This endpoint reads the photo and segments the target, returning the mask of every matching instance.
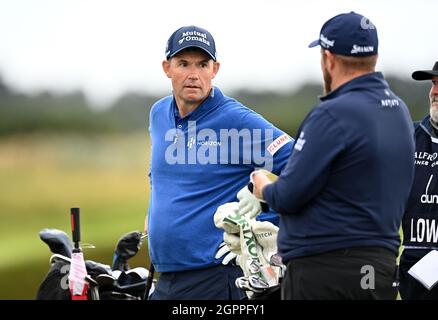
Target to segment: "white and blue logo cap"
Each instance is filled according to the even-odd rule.
[[[319,45],[323,48],[328,50],[332,53],[347,56],[355,56],[360,57],[376,55],[378,54],[378,39],[376,27],[374,25],[368,18],[354,12],[340,14],[330,19],[322,26],[319,39],[316,40],[309,44],[309,47],[314,47]]]
[[[216,62],[216,52],[215,43],[213,38],[211,34],[206,30],[202,28],[195,26],[186,26],[180,28],[173,33],[168,40],[165,53],[166,59],[169,59],[181,51],[188,48],[195,47],[199,48],[203,50]]]

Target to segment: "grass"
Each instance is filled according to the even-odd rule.
[[[147,175],[149,166],[149,142],[145,131],[127,135],[110,135],[92,136],[70,135],[42,135],[18,136],[0,139],[0,243],[0,299],[33,299],[40,283],[48,270],[48,261],[50,254],[48,247],[40,241],[38,234],[41,229],[48,227],[64,230],[70,235],[69,207],[77,206],[81,207],[81,229],[82,241],[94,244],[97,249],[84,249],[85,258],[111,265],[113,249],[119,237],[132,230],[142,230],[148,202],[149,186]],[[149,266],[146,244],[131,262],[131,266]]]
[[[49,250],[39,239],[38,234],[41,229],[48,227],[61,229],[70,234],[69,208],[75,206],[81,207],[81,227],[82,241],[92,243],[98,248],[85,253],[87,258],[110,264],[112,251],[119,237],[125,233],[134,230],[142,230],[147,208],[149,189],[147,176],[149,164],[149,143],[145,132],[127,135],[82,136],[78,135],[60,136],[48,135],[16,136],[0,140],[0,218],[2,222],[0,226],[0,274],[2,281],[0,292],[0,299],[32,299],[35,295],[36,287],[47,271]],[[146,251],[138,259],[146,262]]]

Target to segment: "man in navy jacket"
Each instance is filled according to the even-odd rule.
[[[399,228],[414,176],[414,146],[412,121],[405,103],[393,93],[380,72],[375,72],[378,50],[378,41],[376,28],[368,19],[353,12],[338,15],[327,21],[322,27],[319,39],[311,43],[310,47],[321,46],[321,61],[326,95],[321,98],[321,103],[310,112],[299,129],[296,142],[288,163],[276,182],[270,183],[266,176],[257,172],[253,176],[256,197],[263,199],[280,214],[278,242],[279,252],[288,268],[282,286],[282,299],[396,299],[397,287],[393,284],[396,271],[396,260],[400,243]]]
[[[403,299],[438,299],[438,287],[428,290],[418,281],[409,274],[408,270],[424,256],[432,250],[438,250],[438,143],[438,60],[431,70],[420,70],[413,73],[412,78],[418,81],[429,80],[432,86],[429,93],[430,103],[429,115],[415,125],[416,150],[415,155],[415,177],[403,219],[403,241],[404,249],[400,261],[400,294]]]

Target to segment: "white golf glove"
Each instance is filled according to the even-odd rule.
[[[237,265],[238,264],[240,251],[240,240],[239,238],[240,226],[234,222],[230,221],[228,217],[239,215],[238,210],[238,202],[230,202],[219,206],[214,216],[214,220],[216,227],[224,230],[224,234],[223,236],[224,242],[221,243],[215,256],[216,260],[224,257],[221,264],[226,265],[235,259]]]
[[[241,247],[240,238],[239,234],[232,234],[225,232],[224,231],[223,238],[224,242],[232,253],[234,253],[237,255],[241,255]]]
[[[226,265],[232,261],[232,260],[237,258],[237,254],[231,251],[227,244],[224,242],[222,242],[219,247],[217,252],[215,256],[216,259],[221,259],[219,258],[224,257],[221,264]]]
[[[261,204],[259,199],[256,198],[249,189],[248,186],[244,186],[237,194],[237,198],[239,199],[238,208],[239,208],[239,212],[242,216],[246,216],[250,219],[252,219],[256,217],[262,210]]]
[[[240,231],[240,225],[232,218],[239,216],[239,206],[237,202],[230,202],[222,205],[218,207],[214,215],[214,222],[216,227],[222,229],[227,233],[234,234],[238,234]]]
[[[270,261],[272,257],[276,252],[277,247],[276,243],[278,228],[268,221],[260,222],[241,214],[239,210],[239,203],[233,202],[219,206],[214,216],[215,225],[225,231],[223,237],[224,241],[220,246],[215,258],[224,257],[222,264],[227,264],[235,258],[243,271],[245,277],[236,278],[236,286],[246,291],[247,295],[251,297],[254,292],[260,292],[279,283],[277,267],[271,265]],[[256,200],[259,205],[259,201],[250,193]]]
[[[255,237],[257,242],[262,248],[262,258],[269,264],[273,255],[277,253],[277,237],[279,228],[270,222],[266,221],[261,221],[251,220],[250,222],[252,231]]]
[[[259,262],[255,263],[251,257],[248,261],[248,255],[244,254],[247,241],[241,241],[242,252],[240,264],[245,276],[241,277],[236,280],[236,286],[246,291],[248,298],[252,296],[254,292],[261,292],[270,287],[278,285],[280,280],[284,273],[284,266],[278,262],[277,247],[277,243],[278,227],[267,221],[257,221],[254,219],[248,220],[252,233],[256,241],[256,250]],[[253,268],[257,267],[258,271]]]

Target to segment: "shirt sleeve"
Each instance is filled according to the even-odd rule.
[[[302,127],[287,164],[281,173],[277,181],[272,184],[266,186],[263,190],[263,197],[273,209],[281,214],[294,214],[299,213],[302,207],[319,193],[326,183],[330,171],[331,163],[336,157],[340,153],[345,149],[344,139],[345,135],[342,129],[335,119],[331,116],[327,110],[316,108],[312,113],[305,121]]]
[[[263,168],[277,175],[279,175],[282,170],[286,165],[294,144],[296,142],[288,134],[277,128],[260,115],[252,111],[245,114],[242,126],[243,129],[248,129],[251,133],[252,137],[250,146],[244,146],[244,148],[252,148],[251,156],[252,154],[251,163],[254,168]],[[263,161],[260,161],[262,157]]]
[[[251,163],[253,169],[263,168],[277,175],[285,168],[292,150],[295,140],[265,119],[260,115],[254,112],[249,112],[244,116],[243,126],[252,132],[252,139],[250,147],[252,150],[253,157]],[[263,212],[257,216],[257,221],[268,221],[276,225],[279,225],[279,217],[277,213],[271,209],[267,212]],[[264,160],[262,166],[257,156],[260,155]],[[261,129],[260,136],[259,136],[255,129]]]

